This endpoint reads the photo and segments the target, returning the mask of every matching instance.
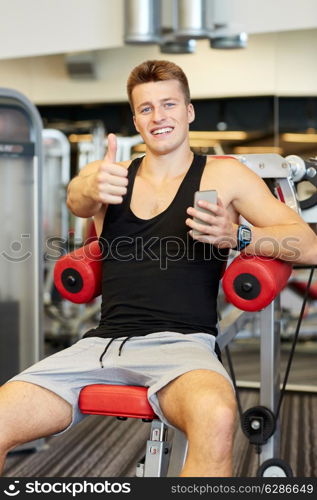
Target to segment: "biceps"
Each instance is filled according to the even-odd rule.
[[[297,223],[302,221],[301,217],[292,209],[282,202],[277,199],[269,192],[260,190],[249,194],[244,200],[240,199],[233,203],[237,212],[241,215],[253,225],[260,227]]]

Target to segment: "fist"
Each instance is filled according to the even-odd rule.
[[[128,177],[127,179],[128,169],[116,163],[117,141],[115,134],[108,134],[108,150],[103,160],[100,164],[97,170],[93,184],[94,200],[106,204],[120,204],[123,200],[123,196],[127,193]]]

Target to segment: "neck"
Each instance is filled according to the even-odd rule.
[[[193,153],[188,146],[165,154],[158,154],[147,149],[145,157],[141,164],[138,174],[145,178],[150,178],[155,182],[159,183],[182,175],[187,171],[191,164],[193,159]]]

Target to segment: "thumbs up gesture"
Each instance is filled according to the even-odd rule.
[[[123,197],[127,191],[128,180],[127,176],[128,170],[116,162],[117,144],[117,139],[115,134],[108,134],[108,147],[107,152],[104,158],[100,163],[99,167],[96,173],[94,195],[95,200],[104,204],[119,204],[123,202]]]

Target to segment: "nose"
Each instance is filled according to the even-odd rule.
[[[158,122],[160,122],[165,119],[165,115],[164,110],[161,106],[158,106],[153,108],[153,113],[152,115],[153,121]]]

